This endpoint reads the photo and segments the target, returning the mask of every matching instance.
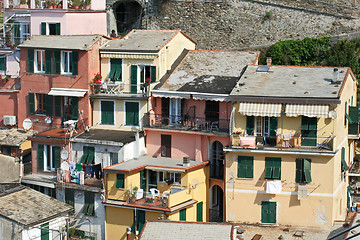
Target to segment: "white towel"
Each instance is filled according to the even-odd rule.
[[[280,180],[275,180],[273,181],[267,181],[266,188],[266,193],[271,194],[278,194],[282,192],[282,185]]]

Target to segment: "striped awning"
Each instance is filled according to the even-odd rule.
[[[286,107],[285,112],[287,117],[297,117],[301,115],[304,116],[311,117],[324,118],[328,118],[329,106],[330,105],[315,105],[307,104],[309,105],[293,104],[287,104]]]
[[[280,117],[281,113],[281,104],[265,103],[240,103],[239,108],[239,112],[241,115],[252,116],[261,116],[276,117]]]

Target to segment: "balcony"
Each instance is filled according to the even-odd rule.
[[[191,131],[213,133],[221,133],[227,135],[229,131],[229,119],[221,119],[211,120],[204,118],[195,117],[191,117],[188,115],[172,115],[164,116],[160,114],[147,113],[145,127],[167,129],[183,131]]]
[[[98,96],[101,95],[113,95],[117,96],[121,95],[126,96],[126,95],[130,96],[147,97],[149,92],[148,87],[143,84],[127,84],[123,82],[114,82],[116,83],[109,82],[105,82],[103,83],[91,83],[90,85],[94,94]]]
[[[18,9],[16,8],[25,9],[71,9],[90,10],[91,0],[83,0],[85,1],[79,0],[66,1],[54,0],[27,1],[19,0],[5,0],[4,3],[4,7],[7,9]]]
[[[244,136],[244,134],[239,133],[235,133],[231,135],[231,139],[232,147],[238,148],[259,149],[263,149],[292,150],[306,150],[323,151],[332,152],[334,148],[334,140],[335,136],[331,135],[327,136],[320,136],[312,137],[301,135],[301,131],[293,134],[287,134],[277,133],[276,136]]]

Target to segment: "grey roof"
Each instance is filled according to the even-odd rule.
[[[138,159],[134,159],[118,164],[117,164],[104,168],[110,170],[130,171],[140,167],[148,166],[148,167],[152,166],[153,167],[166,168],[176,170],[183,170],[183,171],[187,169],[198,165],[202,165],[206,164],[206,162],[202,162],[191,160],[190,161],[190,166],[185,166],[183,165],[183,161],[182,159],[178,159],[163,157],[154,157],[146,155],[141,155]]]
[[[72,141],[77,142],[77,140],[90,140],[93,144],[94,142],[92,141],[97,141],[116,142],[126,144],[135,141],[135,133],[131,131],[110,130],[106,129],[99,129],[93,128],[78,135],[73,138],[72,137]],[[139,132],[139,137],[140,137],[144,136],[143,132]]]
[[[196,50],[191,50],[166,80],[161,84],[154,88],[163,91],[194,92],[207,93],[226,94],[230,93],[239,78],[244,67],[250,64],[254,64],[260,52],[228,51],[218,51]]]
[[[20,44],[19,47],[35,48],[48,49],[58,49],[79,50],[83,50],[87,51],[98,41],[103,37],[100,35],[43,35],[39,36],[33,36],[29,39]]]
[[[148,221],[145,226],[141,234],[140,239],[143,240],[154,240],[152,239],[163,240],[173,239],[180,240],[197,240],[201,239],[214,240],[231,240],[233,228],[232,224],[220,223],[207,223],[185,222],[161,221]]]
[[[182,32],[179,30],[140,30],[136,29],[131,31],[128,35],[121,39],[115,39],[108,42],[100,48],[105,51],[112,50],[110,51],[129,52],[151,52],[156,53],[173,38],[177,34]]]
[[[0,145],[15,146],[19,146],[24,142],[28,139],[27,138],[32,136],[37,132],[32,130],[25,132],[24,130],[12,128],[10,129],[0,129]]]
[[[70,211],[72,211],[73,207],[69,205],[35,190],[22,186],[12,188],[8,188],[4,191],[0,192],[0,215],[1,215],[11,220],[23,225],[28,226],[36,225],[41,223],[46,222]]]
[[[286,66],[271,66],[267,72],[256,72],[258,66],[248,66],[248,67],[236,86],[231,93],[232,96],[270,97],[291,98],[304,98],[337,99],[343,81],[350,68],[338,68],[339,72],[338,83],[332,83],[334,68],[332,67],[308,67]]]

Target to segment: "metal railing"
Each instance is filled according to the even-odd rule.
[[[188,115],[169,115],[165,116],[160,114],[147,113],[145,125],[147,127],[163,128],[193,131],[219,132],[229,132],[229,119],[211,119],[196,117],[192,117]]]
[[[92,83],[90,84],[92,88],[93,93],[98,94],[116,94],[114,95],[123,94],[140,94],[147,95],[149,92],[148,86],[147,86],[143,84],[128,84],[118,81],[120,82],[112,82],[96,83]]]
[[[140,205],[144,206],[148,206],[164,208],[168,208],[168,198],[170,194],[165,194],[163,193],[158,195],[154,195],[149,192],[143,192],[131,190],[128,190],[128,192],[127,203],[132,204]]]

